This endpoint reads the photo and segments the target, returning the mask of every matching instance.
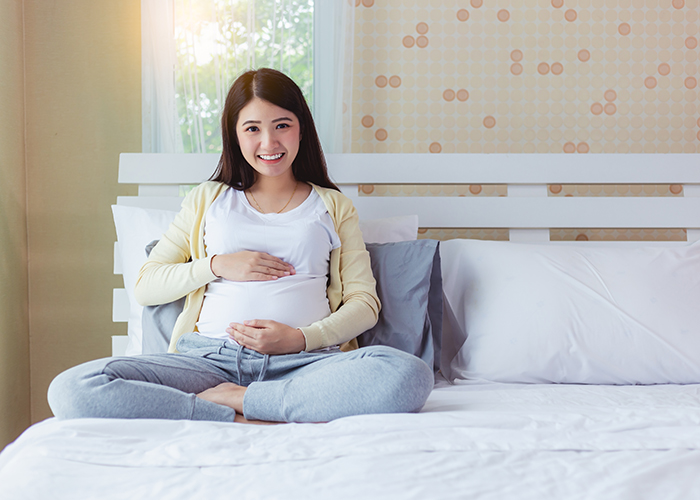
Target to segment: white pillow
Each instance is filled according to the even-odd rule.
[[[417,240],[417,236],[419,220],[417,215],[410,215],[387,218],[370,220],[360,220],[359,224],[363,237],[365,243],[386,243]]]
[[[122,262],[122,269],[125,289],[129,300],[130,310],[128,325],[129,342],[126,351],[127,355],[141,354],[143,345],[142,318],[143,307],[134,299],[134,286],[140,269],[147,257],[145,251],[147,244],[162,237],[177,214],[173,211],[114,205],[112,208]],[[418,216],[408,216],[364,221],[360,221],[360,226],[367,243],[379,243],[417,240]]]
[[[122,260],[122,269],[125,289],[129,300],[130,310],[128,325],[129,342],[126,351],[127,355],[142,354],[142,315],[143,307],[136,302],[134,295],[134,286],[140,269],[147,258],[145,250],[148,243],[160,239],[176,216],[177,212],[173,211],[141,208],[118,205],[113,205],[112,208],[119,248]]]
[[[618,247],[524,244],[467,240],[451,240],[441,244],[445,308],[442,369],[448,378],[481,379],[501,382],[619,384],[700,383],[700,244],[674,247]]]

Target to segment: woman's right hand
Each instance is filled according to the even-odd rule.
[[[278,258],[263,252],[242,251],[240,252],[225,254],[218,254],[213,257],[211,261],[211,270],[216,276],[232,281],[268,281],[295,274],[294,267]]]

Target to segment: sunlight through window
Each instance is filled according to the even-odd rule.
[[[228,88],[238,75],[247,70],[268,67],[280,70],[290,76],[302,88],[309,104],[313,102],[312,88],[313,72],[313,0],[175,0],[175,22],[174,31],[177,51],[175,71],[175,100],[184,150],[193,153],[217,153],[221,151],[220,115]]]

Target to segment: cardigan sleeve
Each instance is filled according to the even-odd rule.
[[[201,204],[196,202],[200,190],[196,189],[187,195],[183,201],[181,210],[159,242],[153,249],[149,257],[140,270],[135,287],[135,298],[142,306],[168,303],[178,299],[216,279],[211,269],[211,256],[197,259],[192,255],[191,238],[204,214],[197,209]]]
[[[339,274],[342,291],[342,301],[338,309],[327,317],[300,329],[306,338],[306,351],[348,342],[376,324],[381,306],[376,290],[376,282],[372,274],[370,258],[365,246],[359,226],[359,220],[356,210],[349,199],[343,197],[336,215],[336,228],[341,241],[341,247],[333,252],[338,252],[335,256],[331,253],[331,268],[334,264],[334,257],[339,260]]]

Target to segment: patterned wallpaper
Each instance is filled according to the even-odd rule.
[[[370,153],[695,153],[700,152],[700,119],[698,74],[700,0],[432,0],[356,0],[352,151]],[[551,196],[683,196],[680,186],[549,186]],[[552,239],[686,239],[683,231],[594,231],[552,232]],[[431,195],[503,195],[496,186],[433,186]],[[421,195],[417,186],[362,186],[363,195]],[[505,238],[497,231],[490,236],[481,231],[473,237]],[[454,237],[455,231],[441,232],[438,238]]]

